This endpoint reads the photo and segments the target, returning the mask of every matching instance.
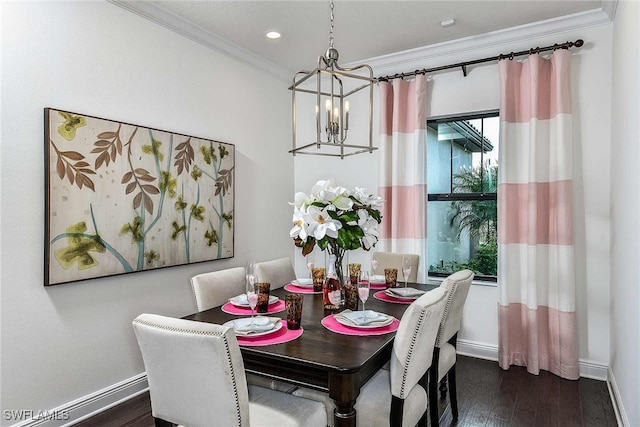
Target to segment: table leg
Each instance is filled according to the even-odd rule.
[[[334,401],[337,407],[334,410],[334,427],[356,427],[356,411],[354,407],[355,401],[345,403],[343,402],[338,402]]]
[[[356,411],[354,407],[355,403],[360,391],[360,387],[358,375],[351,373],[349,374],[329,373],[329,397],[332,398],[335,404],[334,415],[334,427],[356,427]]]

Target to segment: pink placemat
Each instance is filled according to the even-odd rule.
[[[374,290],[378,289],[382,289],[382,290],[386,289],[386,283],[370,283],[370,289],[374,289]]]
[[[295,293],[308,294],[320,294],[323,292],[321,291],[315,292],[314,293],[313,288],[307,288],[299,287],[293,284],[288,284],[284,286],[284,290]]]
[[[411,299],[396,298],[386,294],[385,291],[379,291],[374,294],[375,298],[379,300],[392,303],[406,304],[410,304],[415,300]]]
[[[355,327],[351,327],[343,325],[336,320],[335,321],[334,315],[329,315],[322,319],[321,323],[324,327],[333,332],[348,335],[364,336],[373,335],[380,335],[396,331],[398,329],[400,322],[398,319],[394,318],[391,324],[381,327],[364,329]]]
[[[271,334],[255,337],[245,337],[243,336],[237,337],[238,344],[242,346],[264,346],[283,343],[294,340],[301,336],[303,332],[303,328],[295,330],[289,330],[285,321],[283,320],[281,329]]]
[[[230,303],[225,303],[221,308],[225,313],[239,315],[251,315],[251,309],[247,306],[246,308],[237,306]],[[278,300],[278,302],[268,306],[268,314],[277,313],[281,312],[285,310],[285,302],[282,300]],[[256,309],[256,314],[258,314]]]

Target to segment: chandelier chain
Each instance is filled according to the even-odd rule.
[[[334,4],[332,0],[330,3],[330,22],[329,43],[329,47],[332,48],[334,47],[334,38],[333,34],[334,22]]]

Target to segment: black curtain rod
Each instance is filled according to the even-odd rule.
[[[551,45],[544,47],[538,47],[518,52],[511,52],[507,54],[501,54],[496,56],[453,64],[426,69],[417,70],[413,72],[402,73],[391,75],[383,76],[376,78],[377,83],[391,80],[398,78],[411,77],[421,74],[431,73],[454,68],[461,68],[464,76],[467,77],[467,66],[488,62],[497,61],[505,59],[512,59],[517,56],[536,54],[546,51],[561,49],[568,49],[572,47],[579,47],[583,46],[584,42],[581,38],[574,42],[568,41],[564,43]]]

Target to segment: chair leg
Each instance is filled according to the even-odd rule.
[[[389,423],[390,427],[402,427],[403,410],[404,400],[392,395],[391,407],[390,414]]]
[[[429,370],[427,370],[420,380],[419,383],[427,393],[428,394],[429,380],[428,382],[429,374]],[[429,412],[428,408],[427,408],[420,419],[417,425],[419,427],[428,427],[428,422]],[[430,407],[429,400],[430,399],[427,399],[428,403],[428,407]]]
[[[449,371],[447,375],[449,382],[450,403],[451,405],[452,416],[454,420],[458,419],[457,393],[456,386],[455,363]]]
[[[447,391],[447,378],[446,376],[440,381],[439,385],[440,397],[441,400],[445,400],[446,399]]]
[[[431,427],[438,427],[439,423],[438,404],[437,392],[438,380],[439,348],[435,347],[434,350],[431,367],[429,368],[428,402],[430,417]]]
[[[163,420],[164,419],[156,418],[154,416],[155,427],[173,427],[174,425],[173,423]]]

